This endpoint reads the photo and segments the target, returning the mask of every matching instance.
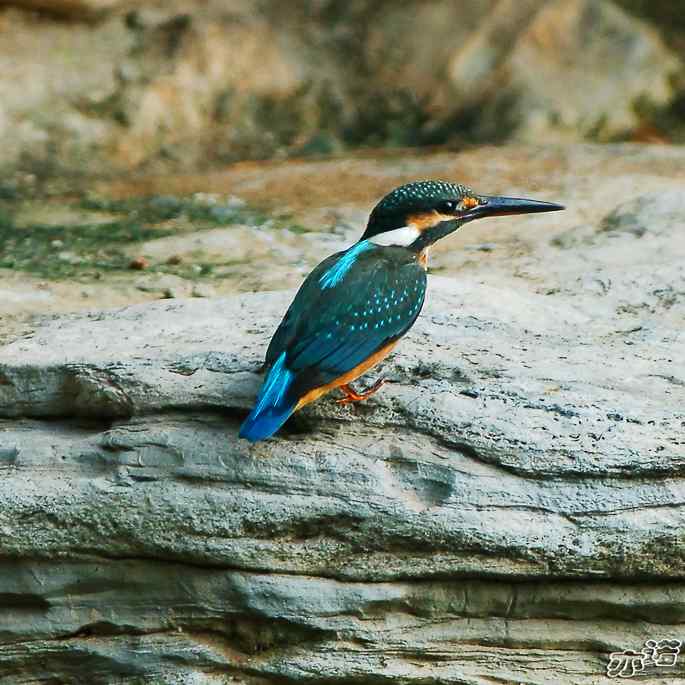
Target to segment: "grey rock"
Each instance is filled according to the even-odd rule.
[[[210,298],[216,296],[216,292],[214,288],[210,285],[205,283],[198,283],[193,286],[192,292],[192,296],[198,298]]]
[[[341,407],[329,397],[307,407],[274,439],[253,446],[237,439],[238,425],[255,399],[265,345],[293,293],[256,293],[227,299],[162,301],[119,310],[47,319],[0,347],[0,682],[71,681],[88,666],[91,682],[240,682],[555,683],[604,684],[609,652],[641,648],[647,638],[680,638],[685,617],[684,471],[685,461],[685,288],[682,193],[651,190],[607,210],[597,223],[580,223],[508,267],[493,269],[492,279],[465,269],[452,279],[431,276],[428,303],[419,321],[381,371],[390,382],[364,405]],[[685,677],[681,663],[668,671],[653,669],[650,682],[674,683]]]
[[[139,279],[136,284],[137,289],[144,292],[156,293],[165,298],[180,298],[187,297],[192,293],[193,284],[190,282],[178,276],[171,274],[150,274]]]

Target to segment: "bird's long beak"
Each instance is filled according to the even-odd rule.
[[[494,216],[498,216],[555,211],[566,209],[560,204],[529,199],[513,198],[497,196],[479,196],[468,198],[468,210],[450,220],[441,222],[425,231],[413,245],[418,249],[422,249],[438,241],[456,230],[466,223],[476,219]]]
[[[474,205],[465,213],[461,215],[460,219],[465,222],[480,218],[509,215],[558,211],[566,208],[560,204],[529,199],[514,198],[499,196],[478,196],[474,198]]]

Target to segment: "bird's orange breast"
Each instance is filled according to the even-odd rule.
[[[375,365],[379,363],[389,355],[397,343],[397,340],[394,340],[380,349],[354,368],[331,382],[327,384],[313,389],[306,393],[298,402],[294,411],[296,411],[334,389],[353,381]]]

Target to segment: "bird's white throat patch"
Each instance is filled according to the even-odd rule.
[[[421,231],[415,225],[411,225],[406,226],[376,235],[369,239],[373,243],[380,246],[402,246],[406,247],[410,245],[421,235]]]

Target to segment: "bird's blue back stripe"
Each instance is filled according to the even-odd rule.
[[[293,374],[290,370],[285,367],[286,352],[284,351],[278,358],[272,367],[263,385],[259,395],[257,404],[253,412],[256,415],[263,411],[266,406],[276,406],[280,404],[292,380]]]
[[[338,259],[336,263],[332,266],[320,277],[319,282],[323,289],[334,287],[340,283],[346,274],[353,265],[360,254],[374,247],[367,239],[359,242],[347,251]]]

